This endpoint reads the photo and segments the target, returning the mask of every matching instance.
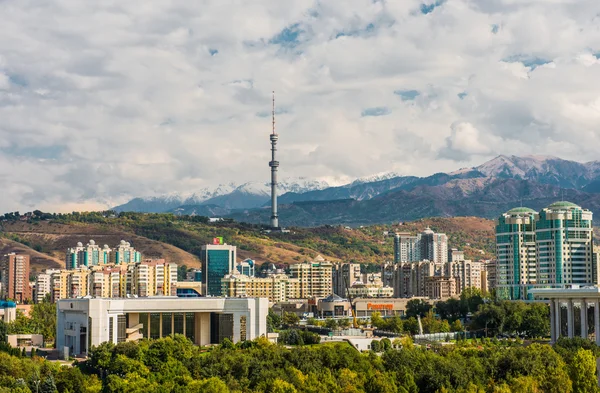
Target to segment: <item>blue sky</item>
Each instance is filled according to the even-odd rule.
[[[478,164],[500,154],[545,154],[583,161],[598,159],[600,113],[600,7],[597,0],[530,0],[374,1],[260,0],[229,6],[221,1],[194,2],[157,0],[105,3],[65,0],[0,2],[0,183],[0,211],[40,209],[62,211],[105,208],[137,196],[189,193],[223,184],[268,180],[271,92],[275,89],[281,177],[303,177],[341,184],[362,176],[389,171],[410,175],[423,175]]]

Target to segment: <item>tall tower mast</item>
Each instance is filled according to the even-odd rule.
[[[272,134],[270,135],[272,158],[269,164],[271,171],[271,209],[272,211],[270,223],[272,229],[279,229],[277,207],[277,174],[279,163],[276,159],[276,147],[278,139],[278,135],[275,131],[275,105],[274,92],[273,90],[272,103]]]

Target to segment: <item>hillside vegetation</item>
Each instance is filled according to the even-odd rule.
[[[339,226],[326,226],[314,228],[290,228],[290,234],[266,234],[261,226],[232,222],[208,223],[206,218],[163,214],[121,213],[117,215],[99,213],[77,213],[65,215],[37,215],[16,219],[5,219],[1,222],[0,233],[3,242],[11,241],[26,246],[24,251],[33,250],[46,256],[55,264],[64,261],[66,249],[80,242],[85,244],[92,238],[99,245],[108,244],[111,248],[123,239],[128,241],[146,257],[161,257],[173,262],[191,267],[198,267],[201,245],[212,243],[214,237],[223,237],[225,242],[238,246],[238,259],[253,258],[259,263],[287,264],[311,260],[319,254],[329,260],[363,263],[382,263],[393,259],[393,238],[384,236],[384,231],[416,233],[430,226],[433,230],[448,233],[450,246],[464,249],[468,257],[475,259],[491,258],[493,253],[493,221],[470,217],[425,219],[400,225],[384,225],[355,228],[346,228]]]

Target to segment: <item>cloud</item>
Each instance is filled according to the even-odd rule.
[[[22,1],[2,4],[0,56],[0,211],[116,205],[136,196],[191,192],[225,182],[268,181],[271,92],[276,91],[276,125],[280,138],[278,149],[281,177],[353,178],[391,170],[409,175],[425,175],[481,162],[496,153],[554,155],[583,161],[597,159],[598,92],[600,88],[599,35],[596,0],[522,0],[391,1],[349,0],[344,2],[259,0],[230,6],[215,0],[203,2],[163,1],[110,3],[68,0]]]
[[[483,141],[479,131],[471,124],[467,122],[457,122],[451,126],[451,134],[445,140],[446,147],[440,151],[440,156],[449,158],[458,161],[467,161],[471,160],[473,155],[490,155],[493,151],[490,145]]]

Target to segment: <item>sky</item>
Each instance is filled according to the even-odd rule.
[[[136,197],[189,192],[222,184],[269,180],[269,134],[271,130],[271,92],[276,91],[276,127],[279,137],[280,176],[327,180],[332,184],[385,171],[422,176],[480,164],[498,155],[551,155],[584,162],[600,158],[600,3],[596,0],[311,0],[193,1],[167,0],[92,1],[70,0],[0,0],[0,212],[33,210],[60,211],[103,209]]]

